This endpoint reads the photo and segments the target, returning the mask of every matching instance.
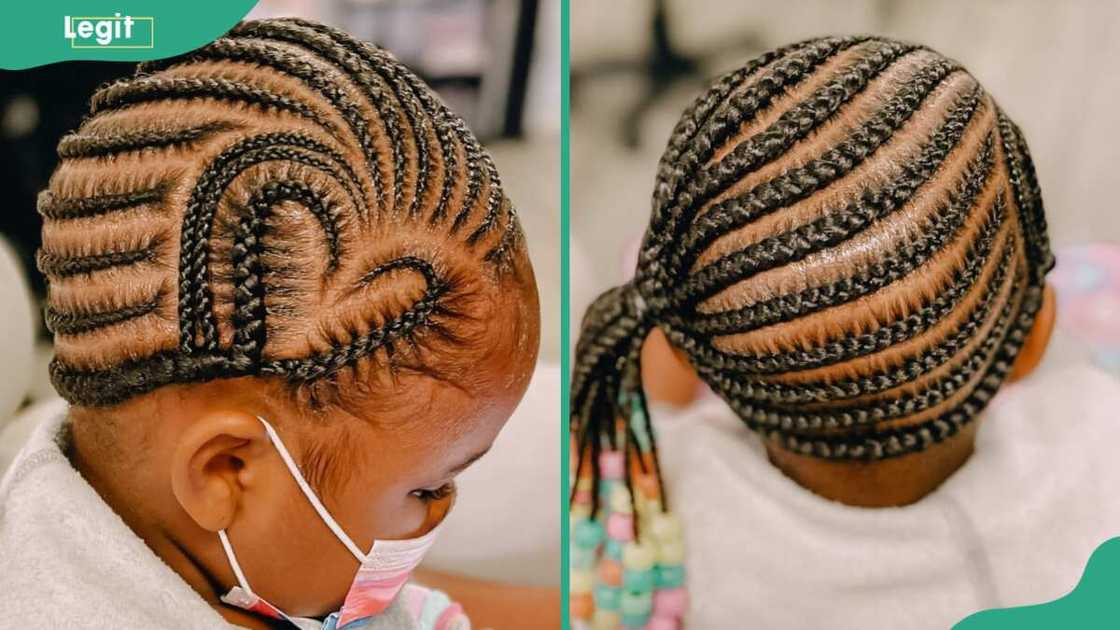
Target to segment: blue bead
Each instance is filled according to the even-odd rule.
[[[605,548],[604,552],[606,557],[613,560],[621,561],[623,553],[623,545],[621,542],[614,539],[608,538],[605,544]]]
[[[685,570],[683,566],[677,565],[659,566],[656,569],[656,585],[658,589],[668,589],[683,586],[685,579]]]
[[[656,579],[655,571],[652,569],[636,570],[632,569],[625,569],[623,575],[623,584],[626,590],[630,592],[640,593],[653,592]]]
[[[583,519],[575,525],[573,533],[573,541],[577,547],[588,549],[595,549],[603,539],[605,534],[603,526],[599,522],[589,519]]]
[[[595,587],[593,595],[596,607],[603,610],[616,611],[620,608],[621,596],[622,592],[620,588],[602,584],[600,584]]]

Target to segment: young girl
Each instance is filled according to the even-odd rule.
[[[926,48],[875,37],[815,39],[771,52],[722,78],[684,112],[661,162],[635,279],[600,296],[584,317],[572,382],[572,440],[578,463],[573,491],[572,616],[596,628],[675,628],[685,619],[695,628],[943,628],[982,608],[1041,602],[1069,592],[1095,547],[1120,531],[1120,508],[1109,495],[1120,473],[1107,446],[1120,438],[1115,416],[1120,400],[1117,384],[1093,369],[1048,366],[1019,386],[1002,386],[1032,373],[1049,341],[1055,302],[1044,278],[1053,265],[1038,184],[1023,135],[978,83],[957,64]],[[643,386],[678,402],[694,390],[678,356],[722,399],[660,423],[656,447]]]
[[[490,159],[460,119],[390,53],[320,25],[293,19],[243,23],[218,41],[181,57],[143,64],[134,76],[96,92],[88,119],[57,147],[62,160],[38,204],[45,223],[38,265],[50,282],[46,319],[56,338],[51,382],[71,406],[39,429],[2,483],[0,501],[0,618],[22,627],[207,628],[447,628],[469,628],[461,608],[442,594],[406,584],[455,502],[455,476],[487,451],[526,388],[538,347],[538,298],[520,227]]]

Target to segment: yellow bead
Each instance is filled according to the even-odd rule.
[[[610,509],[615,512],[624,513],[630,513],[632,509],[631,497],[629,492],[624,485],[619,484],[615,486],[610,497]]]
[[[664,513],[653,516],[650,532],[654,538],[660,541],[681,540],[683,536],[683,529],[680,521],[676,514]]]
[[[570,510],[571,522],[574,523],[590,517],[591,511],[591,507],[586,505],[577,504],[573,504]]]
[[[683,564],[685,555],[683,541],[677,540],[667,541],[658,543],[657,558],[657,563],[664,565],[678,565]]]
[[[588,593],[593,590],[595,579],[594,571],[571,571],[569,583],[572,593]]]
[[[652,568],[655,561],[655,553],[653,548],[649,544],[635,543],[628,543],[623,550],[623,566],[627,569],[640,571]]]
[[[621,625],[621,618],[618,612],[602,610],[596,610],[592,618],[591,626],[593,630],[617,630]]]

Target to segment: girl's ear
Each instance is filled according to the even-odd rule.
[[[211,411],[193,420],[181,435],[173,451],[170,476],[173,494],[185,512],[203,529],[216,532],[229,526],[246,489],[263,480],[269,470],[262,459],[270,454],[271,446],[262,424],[253,415],[234,411]]]
[[[699,391],[700,379],[684,354],[672,346],[661,329],[654,327],[644,341],[641,352],[641,367],[643,388],[650,400],[666,403],[677,406],[686,406],[696,398]]]
[[[1044,288],[1043,301],[1032,328],[1026,339],[1017,357],[1007,378],[1008,382],[1013,382],[1023,378],[1030,374],[1041,361],[1051,338],[1056,318],[1056,295],[1051,285],[1047,284]]]

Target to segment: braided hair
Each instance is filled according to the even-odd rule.
[[[1040,306],[1045,275],[1053,265],[1036,174],[1022,133],[973,78],[955,62],[924,47],[877,37],[825,37],[771,51],[719,79],[685,111],[671,135],[656,176],[651,215],[633,281],[602,294],[586,312],[577,346],[571,391],[571,436],[576,460],[572,510],[587,541],[602,540],[594,523],[607,523],[607,544],[616,532],[632,546],[673,547],[672,557],[657,556],[656,569],[679,560],[673,536],[680,530],[667,511],[639,368],[641,342],[654,327],[660,328],[706,382],[748,426],[782,449],[823,459],[871,461],[919,452],[952,436],[975,419],[1005,379]],[[583,602],[581,614],[611,614],[601,572],[593,603]],[[634,591],[623,581],[622,597]],[[679,584],[656,584],[658,592]]]
[[[489,303],[508,280],[531,283],[521,228],[491,159],[468,129],[422,81],[384,49],[356,40],[338,30],[295,18],[241,23],[217,41],[183,56],[141,64],[133,76],[102,88],[93,97],[87,119],[57,146],[61,162],[37,204],[45,224],[37,264],[50,283],[44,319],[55,338],[56,354],[49,367],[53,386],[72,404],[94,407],[114,405],[165,385],[244,376],[275,377],[298,388],[322,383],[327,390],[378,365],[403,365],[437,343],[449,348],[462,345],[487,324],[466,307]]]

